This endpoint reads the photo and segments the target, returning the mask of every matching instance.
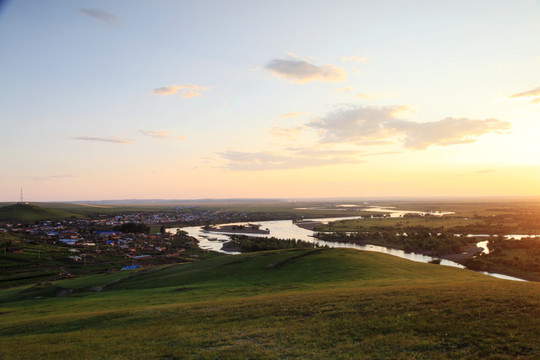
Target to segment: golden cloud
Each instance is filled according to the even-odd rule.
[[[303,60],[290,60],[274,59],[265,66],[265,69],[271,72],[274,76],[284,78],[293,83],[306,83],[315,81],[322,82],[342,82],[346,80],[347,74],[343,69],[328,64],[319,66]]]
[[[173,84],[175,85],[161,87],[153,90],[153,93],[157,95],[166,96],[177,94],[180,91],[181,98],[191,98],[199,96],[203,96],[202,95],[201,91],[207,91],[211,88],[207,86],[200,86],[193,84],[185,84],[179,85]]]

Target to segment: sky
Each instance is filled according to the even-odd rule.
[[[97,0],[14,0],[2,2],[0,17],[0,201],[18,201],[22,187],[25,201],[68,201],[124,199],[283,198],[333,197],[540,196],[540,0],[412,1],[321,1]]]

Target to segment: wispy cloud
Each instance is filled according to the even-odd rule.
[[[511,98],[526,97],[533,97],[540,96],[540,87],[538,88],[515,94],[510,96]]]
[[[96,20],[100,21],[109,25],[116,25],[120,23],[120,19],[116,16],[103,10],[95,8],[92,8],[88,9],[80,9],[79,11],[83,14],[88,16]]]
[[[384,152],[370,153],[363,154],[364,157],[371,156],[375,157],[376,156],[383,156],[399,154],[403,153],[404,152],[394,151],[388,151]]]
[[[401,110],[401,107],[393,106],[391,107],[355,107],[348,109],[335,111],[329,114],[325,117],[308,123],[308,126],[314,129],[322,131],[323,141],[328,143],[351,142],[357,143],[364,140],[383,139],[396,134],[395,130],[384,125],[395,120],[394,113]]]
[[[387,98],[391,98],[395,96],[395,94],[391,92],[376,92],[372,93],[359,93],[355,94],[356,97],[360,99],[371,100],[377,100]]]
[[[294,127],[288,128],[287,128],[275,126],[271,128],[266,130],[266,132],[270,134],[272,137],[281,138],[293,139],[300,135],[300,134],[306,127],[302,125]]]
[[[184,141],[185,139],[184,137],[180,136],[176,136],[170,135],[168,131],[166,130],[140,130],[140,133],[146,136],[158,139],[167,140],[171,140]]]
[[[364,155],[363,151],[353,150],[327,149],[319,149],[309,147],[311,148],[289,148],[285,150],[290,151],[297,156],[317,158],[335,158],[340,157],[355,158],[357,161],[360,154]]]
[[[386,141],[390,139],[396,141],[406,148],[420,150],[435,145],[444,146],[476,142],[479,136],[489,133],[502,133],[510,129],[510,123],[494,119],[479,120],[464,118],[447,118],[437,121],[421,123],[400,119],[396,116],[409,108],[402,106],[389,106],[385,107],[355,107],[336,111],[321,119],[310,122],[307,126],[320,131],[322,135],[321,141],[325,143],[352,143],[364,145],[368,142]]]
[[[450,117],[438,121],[423,123],[418,123],[402,120],[390,125],[400,132],[404,134],[404,140],[403,145],[408,148],[422,150],[434,145],[444,146],[462,144],[473,143],[477,141],[478,137],[490,133],[502,133],[510,130],[510,123],[494,119],[479,120],[464,118],[450,118]]]
[[[496,172],[496,170],[494,169],[482,169],[484,170],[479,170],[463,172],[454,174],[447,177],[445,177],[449,179],[462,178],[463,176],[474,177],[479,177],[491,174]]]
[[[115,136],[107,137],[100,137],[82,136],[78,136],[76,137],[72,137],[72,139],[77,140],[87,141],[106,142],[111,143],[126,144],[130,144],[131,142],[132,141],[126,139]]]
[[[207,91],[211,88],[207,86],[200,86],[192,84],[185,84],[179,85],[173,84],[175,85],[161,87],[153,90],[153,93],[157,95],[166,96],[177,94],[179,91],[182,98],[191,98],[201,96],[203,96],[201,92]]]
[[[72,178],[76,177],[75,175],[67,174],[64,174],[60,175],[51,175],[48,177],[53,178]]]
[[[271,136],[290,140],[300,136],[306,131],[316,135],[315,141],[310,148],[295,148],[291,147],[279,150],[253,152],[245,151],[228,151],[217,154],[227,161],[226,168],[231,170],[250,171],[289,169],[344,164],[353,164],[363,162],[368,158],[398,154],[404,151],[389,150],[365,152],[366,146],[397,144],[408,150],[424,150],[432,146],[446,146],[476,142],[480,136],[491,133],[505,134],[510,128],[511,123],[495,119],[487,119],[481,120],[465,118],[456,118],[448,117],[437,121],[425,122],[416,122],[401,118],[410,110],[408,106],[388,106],[380,107],[344,106],[343,108],[330,113],[319,119],[310,121],[305,124],[287,128],[276,126],[266,130]]]
[[[523,92],[517,93],[510,96],[510,98],[525,98],[530,99],[529,103],[539,103],[540,101],[540,87],[534,89]]]
[[[168,136],[168,131],[166,130],[140,130],[140,131],[143,135],[152,137],[157,138],[161,138],[161,139],[169,137]]]
[[[251,152],[247,151],[228,151],[217,154],[227,162],[225,168],[237,171],[255,171],[293,169],[344,164],[355,164],[363,162],[369,158],[397,154],[406,150],[383,149],[379,151],[365,151],[367,145],[382,145],[397,144],[408,150],[424,150],[432,146],[446,146],[476,142],[480,136],[491,133],[505,134],[510,128],[511,123],[495,119],[480,120],[465,118],[454,118],[448,117],[437,121],[425,122],[416,122],[400,118],[410,110],[408,106],[388,106],[380,107],[344,106],[343,108],[330,113],[319,119],[310,121],[302,125],[287,128],[276,126],[266,130],[272,136],[278,138],[293,139],[308,131],[316,137],[311,147],[296,148],[292,147],[279,150]]]
[[[352,56],[346,57],[344,56],[340,59],[345,62],[348,61],[353,61],[357,63],[364,63],[368,61],[369,59],[366,57]]]
[[[486,170],[482,170],[472,171],[465,174],[474,175],[484,175],[496,172],[496,170],[492,169],[484,169]]]
[[[353,87],[349,86],[346,87],[334,89],[332,90],[335,92],[341,93],[346,92],[352,91],[353,89]]]
[[[290,112],[292,113],[288,113],[277,116],[276,119],[293,118],[300,116],[306,113],[302,112]]]
[[[218,154],[228,161],[226,168],[236,171],[259,171],[272,170],[295,169],[309,167],[314,167],[330,165],[360,163],[357,152],[347,152],[340,151],[336,152],[322,151],[321,152],[304,150],[299,150],[295,151],[290,151],[282,153],[266,152],[251,152],[229,151]]]
[[[75,175],[67,174],[62,174],[60,175],[56,175],[36,176],[29,176],[28,178],[34,181],[45,181],[53,179],[73,178],[77,177]]]
[[[298,56],[294,53],[291,52],[287,52],[286,55],[292,58],[297,59],[300,57]]]
[[[293,83],[306,83],[314,81],[323,82],[344,82],[347,76],[345,70],[328,64],[319,66],[313,64],[304,60],[294,60],[272,59],[265,67],[265,69],[271,72],[274,76],[284,78]]]
[[[185,90],[187,91],[182,91],[180,95],[183,98],[190,98],[202,96],[202,93],[198,92],[199,91],[189,90]]]

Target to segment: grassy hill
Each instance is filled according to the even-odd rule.
[[[89,358],[126,359],[357,359],[442,359],[451,358],[536,359],[540,353],[540,284],[499,280],[469,271],[429,264],[416,263],[381,254],[342,249],[298,249],[253,253],[235,256],[221,256],[198,262],[136,271],[120,272],[8,289],[0,291],[0,359],[40,358],[45,359]]]
[[[36,221],[49,220],[55,220],[66,219],[72,217],[80,218],[83,215],[60,209],[54,209],[42,207],[28,203],[22,204],[14,204],[0,207],[0,221],[13,221],[25,223],[31,223]]]

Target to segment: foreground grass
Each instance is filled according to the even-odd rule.
[[[47,359],[83,358],[130,359],[255,359],[296,358],[328,359],[389,358],[441,359],[450,358],[536,359],[540,354],[540,285],[535,283],[518,283],[494,279],[468,271],[427,264],[420,264],[380,254],[341,249],[303,249],[220,257],[195,263],[161,268],[154,272],[131,272],[118,282],[120,275],[104,275],[100,284],[111,284],[101,292],[91,292],[86,288],[100,283],[100,277],[93,277],[86,282],[81,279],[57,282],[53,286],[78,290],[69,296],[58,298],[42,294],[42,300],[21,296],[37,294],[44,289],[29,287],[0,291],[0,359],[42,358]]]

